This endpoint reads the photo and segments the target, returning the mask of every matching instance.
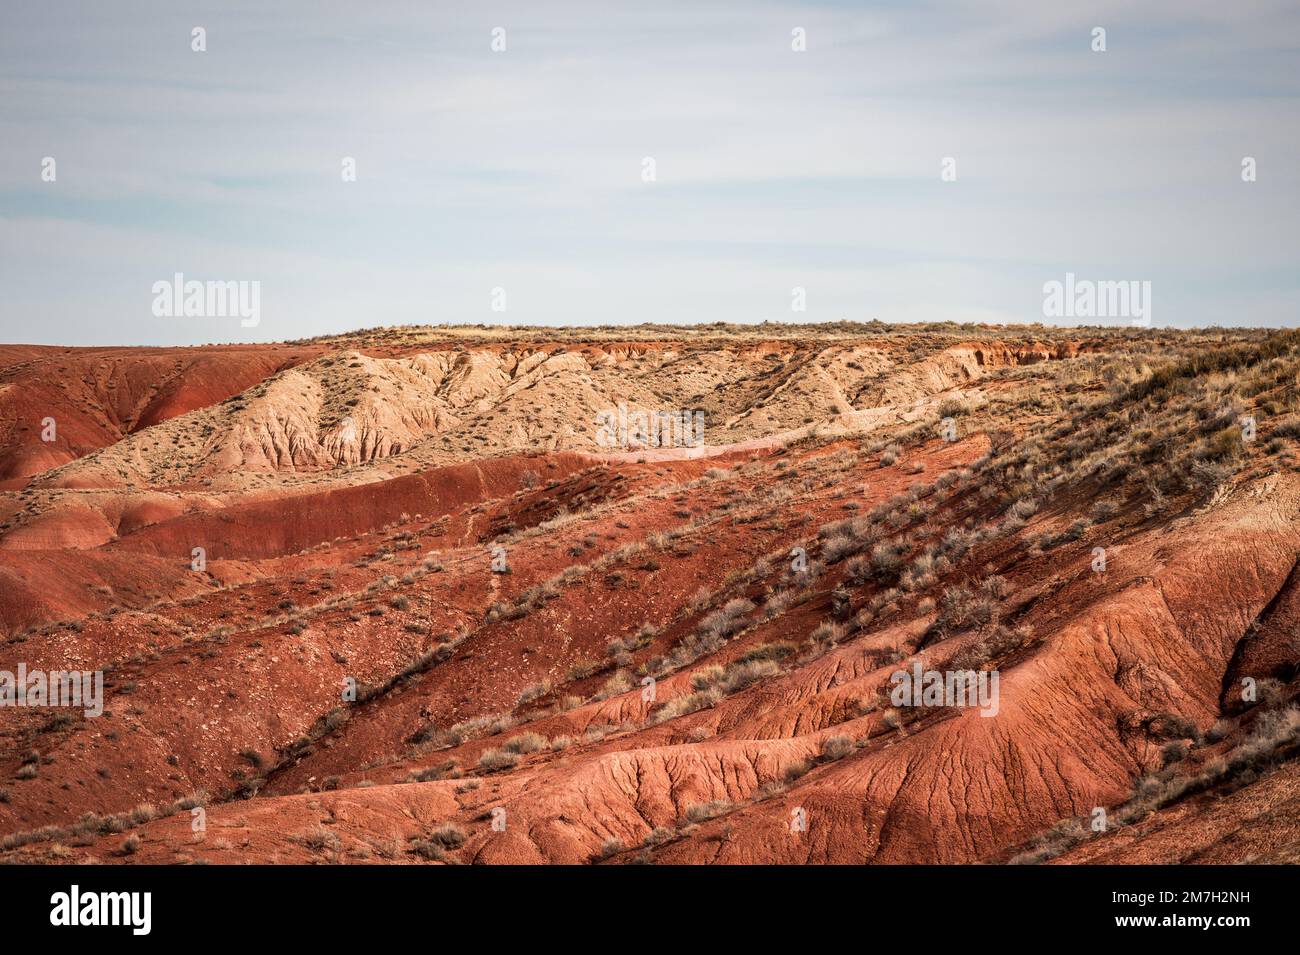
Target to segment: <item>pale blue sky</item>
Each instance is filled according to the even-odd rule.
[[[1292,3],[1186,2],[594,3],[2,2],[0,19],[0,340],[78,344],[150,344],[281,340],[379,324],[489,322],[571,324],[872,320],[1041,321],[1043,283],[1064,277],[1151,281],[1154,325],[1300,325],[1300,7]],[[178,271],[193,279],[261,281],[261,325],[243,329],[237,318],[155,318],[151,284]],[[1242,156],[1257,158],[1258,182],[1241,182]],[[791,287],[807,288],[807,312],[791,312]],[[1092,27],[1106,27],[1108,52],[1091,52]],[[342,157],[356,157],[358,182],[341,182]],[[658,182],[641,182],[642,157],[656,158]],[[207,53],[190,50],[192,27],[207,29]],[[508,312],[492,312],[492,288],[507,289]],[[955,157],[958,181],[941,182],[940,162]],[[57,182],[40,181],[44,156],[56,158]],[[491,29],[505,27],[507,51],[491,52]],[[807,30],[807,52],[790,51],[793,28]]]

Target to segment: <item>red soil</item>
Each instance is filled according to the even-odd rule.
[[[783,408],[761,430],[687,454],[563,449],[547,442],[454,460],[426,443],[311,473],[297,465],[211,484],[202,468],[160,483],[90,481],[95,469],[49,472],[168,421],[170,429],[285,370],[337,353],[415,362],[428,350],[359,340],[292,346],[141,350],[2,347],[0,475],[7,479],[0,548],[0,667],[106,669],[107,710],[102,717],[8,708],[0,722],[0,825],[5,857],[30,861],[415,862],[955,863],[1006,860],[1058,821],[1125,802],[1138,778],[1164,767],[1159,720],[1182,719],[1199,734],[1226,719],[1218,753],[1238,744],[1261,711],[1240,697],[1242,679],[1269,681],[1274,698],[1294,695],[1300,610],[1300,475],[1285,467],[1241,472],[1214,501],[1185,501],[1176,514],[1143,512],[1140,498],[1108,490],[1121,506],[1076,537],[1043,549],[1034,539],[1059,533],[1095,502],[1083,486],[1048,495],[1023,527],[1002,523],[1005,503],[982,490],[985,461],[1049,425],[1044,417],[971,418],[957,441],[898,435],[946,399],[986,400],[1019,379],[990,380],[990,368],[1065,364],[1105,347],[1080,341],[959,343],[904,364],[896,343],[854,345],[854,361],[880,350],[881,381],[824,377],[825,390],[800,399],[827,412],[806,425]],[[1290,762],[1236,788],[1162,806],[1142,821],[1068,848],[1055,861],[1296,861],[1300,783]],[[1022,635],[986,661],[1001,677],[997,716],[952,706],[898,712],[886,699],[892,673],[917,661],[939,670],[992,635],[988,625],[933,629],[944,590],[993,578],[1005,580],[994,618]],[[881,509],[882,542],[906,533],[917,550],[955,527],[990,530],[912,590],[829,555],[819,527]],[[694,362],[722,364],[751,409],[812,379],[807,364],[833,369],[844,342],[789,362],[783,379],[755,385],[769,355],[792,355],[789,343],[771,341]],[[190,811],[78,826],[79,818],[160,806],[204,790],[207,831],[195,834]],[[664,362],[665,342],[571,344],[592,363]],[[727,601],[752,601],[735,633],[690,658],[682,650]],[[775,661],[746,684],[690,710],[683,702],[751,654]],[[489,444],[522,421],[518,393],[507,382],[477,414],[500,423]],[[537,366],[502,343],[468,342],[517,378]],[[790,585],[796,546],[816,565],[766,614],[764,603]],[[495,772],[479,760],[519,736],[512,764]],[[869,428],[904,444],[898,463],[884,463]],[[58,442],[38,440],[45,414],[58,420]],[[1104,573],[1093,568],[1096,546],[1108,552]],[[547,379],[576,373],[558,362]],[[126,828],[140,846],[121,850]]]

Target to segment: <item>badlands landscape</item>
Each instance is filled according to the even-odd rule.
[[[0,346],[0,671],[103,671],[104,712],[33,706],[0,709],[0,860],[13,863],[617,864],[890,863],[1271,863],[1300,861],[1300,573],[1300,332],[1278,331],[846,324],[596,328],[402,327],[278,344],[173,348]],[[899,700],[900,674],[978,673],[989,698]],[[658,442],[635,423],[654,413],[691,425]]]

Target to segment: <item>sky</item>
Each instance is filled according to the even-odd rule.
[[[0,341],[80,345],[158,345],[289,340],[379,325],[458,323],[553,325],[851,320],[1130,324],[1127,317],[1045,318],[1045,283],[1065,280],[1149,282],[1152,326],[1300,325],[1300,6],[1292,2],[1076,2],[920,0],[873,3],[709,2],[246,2],[0,1]],[[156,286],[179,273],[189,282],[257,282],[257,320],[159,305]],[[1255,179],[1243,180],[1243,158],[1254,159]]]

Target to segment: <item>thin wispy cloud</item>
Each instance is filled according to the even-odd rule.
[[[383,4],[370,9],[300,3],[82,5],[53,2],[10,10],[0,42],[0,255],[6,290],[0,324],[5,340],[68,343],[185,343],[296,338],[360,326],[415,322],[605,323],[826,320],[1042,321],[1043,283],[1066,274],[1152,282],[1154,325],[1296,324],[1297,256],[1300,14],[1289,4],[1096,4],[1070,11],[1034,3],[818,4],[660,4],[620,10],[597,4]],[[178,272],[197,279],[260,281],[261,323],[248,329],[229,319],[155,317],[150,286]],[[807,312],[791,313],[791,288],[807,289]],[[1258,181],[1241,181],[1244,156],[1258,160]],[[1090,49],[1093,27],[1106,28],[1107,52]],[[41,181],[43,157],[57,160],[57,181]],[[508,311],[493,312],[493,288],[508,290]],[[191,50],[193,27],[206,29],[207,52]],[[940,180],[943,158],[956,159],[956,181]],[[356,182],[341,179],[343,157],[356,159]],[[492,28],[505,28],[506,51],[491,50]],[[791,50],[793,28],[806,30],[806,52]],[[644,158],[655,159],[656,182],[642,181]]]

